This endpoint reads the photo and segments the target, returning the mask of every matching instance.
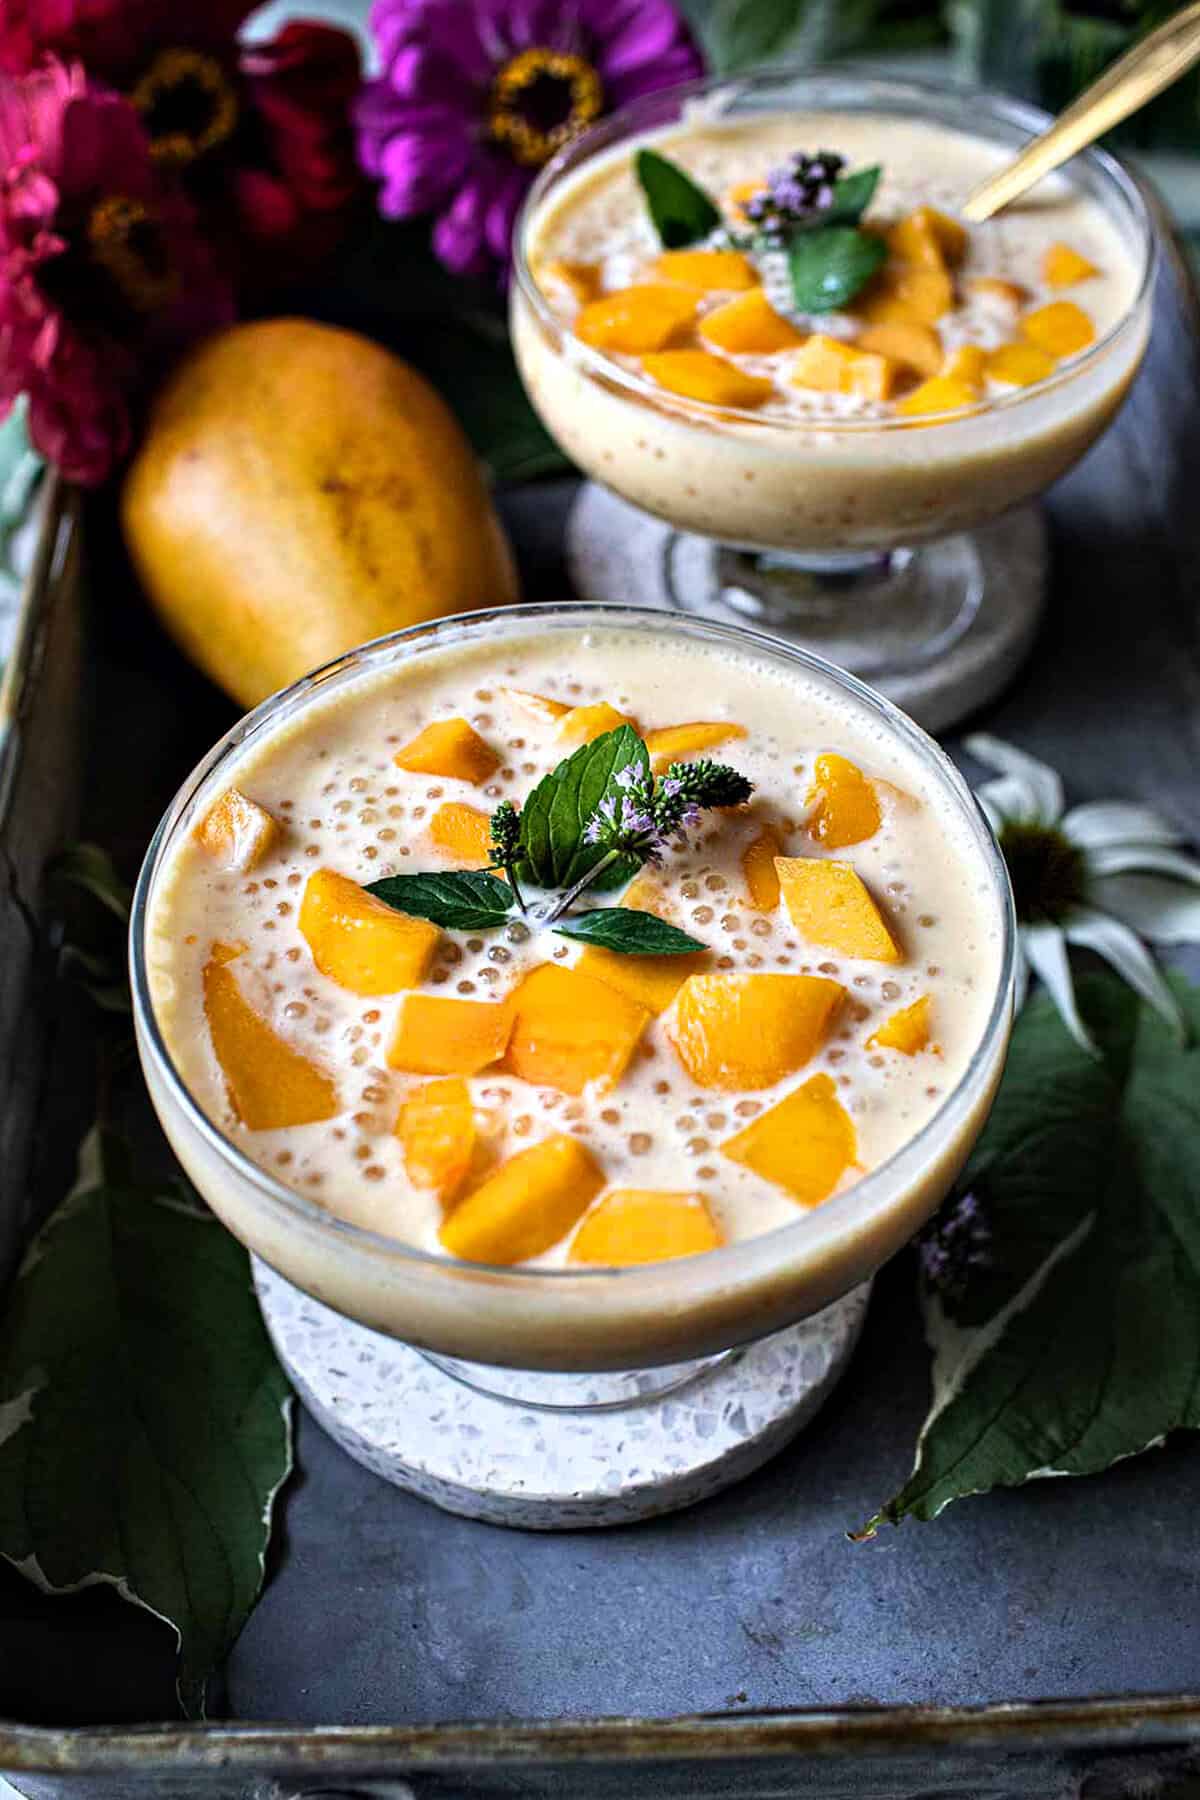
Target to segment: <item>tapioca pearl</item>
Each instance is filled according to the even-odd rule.
[[[305,1184],[311,1186],[319,1186],[323,1184],[325,1178],[323,1173],[319,1171],[314,1171],[307,1174],[303,1177]]]
[[[705,1116],[705,1124],[710,1130],[717,1131],[725,1130],[728,1122],[727,1116],[720,1112],[712,1112]]]
[[[283,1011],[285,1017],[294,1020],[298,1020],[305,1017],[308,1011],[307,1005],[301,1001],[291,1001],[284,1006]]]
[[[926,975],[931,979],[938,979],[943,973],[941,966],[935,963],[931,963],[926,966]]]
[[[693,908],[691,915],[693,922],[699,925],[705,925],[711,922],[715,916],[714,909],[706,904]]]
[[[384,1102],[387,1098],[387,1089],[375,1083],[370,1083],[361,1090],[361,1099],[370,1104],[378,1104]]]
[[[705,878],[704,885],[707,890],[714,893],[723,892],[728,885],[725,879],[717,873],[710,873]]]
[[[289,1150],[285,1149],[277,1152],[274,1159],[277,1166],[286,1167],[290,1165],[293,1161],[293,1153]]]
[[[321,852],[319,846],[315,844],[306,845],[304,851],[305,858],[314,859],[320,856]]]
[[[644,1132],[634,1132],[627,1140],[628,1148],[631,1154],[638,1155],[644,1155],[650,1151],[653,1141],[651,1134]]]
[[[681,1133],[694,1132],[697,1122],[696,1117],[685,1114],[676,1118],[674,1122],[675,1129]]]
[[[269,919],[261,921],[260,929],[265,932],[276,930],[277,924],[275,920]]]
[[[733,1110],[736,1116],[740,1118],[752,1118],[762,1111],[762,1103],[751,1098],[735,1103]]]
[[[350,779],[347,785],[350,791],[356,793],[365,793],[368,787],[368,783],[365,778],[356,776]]]
[[[894,1001],[900,997],[902,990],[896,982],[887,980],[882,983],[880,991],[881,998],[886,1001]]]
[[[609,1107],[603,1110],[600,1115],[601,1121],[610,1126],[615,1126],[620,1124],[622,1115],[618,1109]]]
[[[654,1082],[653,1090],[656,1095],[662,1096],[669,1095],[672,1090],[670,1081],[660,1079]]]
[[[739,915],[734,914],[722,915],[721,926],[724,933],[730,934],[741,930],[742,922]],[[745,948],[744,942],[734,947]]]
[[[686,1154],[694,1156],[707,1154],[711,1148],[710,1140],[702,1136],[696,1136],[689,1139],[684,1147]]]
[[[255,882],[248,882],[243,887],[242,891],[244,896],[251,896],[258,893],[260,889],[259,883]]]
[[[752,921],[750,928],[753,935],[762,938],[769,937],[772,933],[772,925],[766,918],[759,918]]]
[[[679,890],[682,898],[687,899],[694,899],[698,898],[700,891],[699,885],[693,880],[687,880],[682,883]]]

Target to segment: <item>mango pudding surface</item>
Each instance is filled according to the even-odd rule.
[[[967,804],[947,802],[945,775],[883,718],[812,666],[665,627],[542,630],[530,625],[486,641],[427,650],[311,699],[277,730],[226,758],[169,844],[153,884],[144,936],[149,995],[169,1056],[188,1091],[225,1139],[283,1184],[338,1219],[438,1257],[538,1269],[607,1268],[695,1259],[820,1214],[917,1136],[963,1082],[994,1017],[1006,943],[1003,905]],[[586,885],[556,928],[544,926],[545,884],[516,881],[527,916],[492,917],[502,821],[536,814],[535,789],[568,758],[587,773],[566,826],[576,870],[606,830],[640,830],[639,807],[673,821],[639,858],[613,866],[621,886]],[[488,870],[475,915],[454,926],[397,907],[388,880]],[[896,1196],[902,1237],[937,1200],[977,1130],[985,1095]],[[198,1179],[219,1212],[280,1263],[284,1251],[246,1222],[237,1183],[206,1163]],[[606,908],[620,908],[624,944],[652,932],[653,954],[587,932]],[[402,1332],[385,1299],[358,1296],[353,1310]],[[189,1144],[152,1079],[156,1101],[185,1162]],[[691,791],[710,795],[702,810],[671,805]],[[720,802],[753,784],[747,804]],[[298,1277],[320,1286],[315,1259]],[[436,893],[425,911],[447,917]]]

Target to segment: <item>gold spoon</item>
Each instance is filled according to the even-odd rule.
[[[963,217],[974,224],[984,221],[1021,195],[1031,186],[1171,85],[1200,59],[1200,0],[1194,0],[1126,53],[1064,111],[1046,131],[1029,142],[1011,163],[984,181],[970,195],[961,209]]]

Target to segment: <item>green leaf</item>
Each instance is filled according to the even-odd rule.
[[[641,149],[634,160],[637,178],[645,196],[653,224],[663,246],[668,249],[676,249],[705,238],[721,224],[721,214],[709,196],[676,164],[650,149]]]
[[[787,250],[794,304],[803,313],[816,314],[841,309],[857,294],[887,258],[887,248],[879,238],[851,227],[834,225],[799,232],[790,239]]]
[[[882,174],[881,165],[871,165],[835,182],[833,204],[822,216],[823,222],[822,228],[840,224],[856,225],[873,198]]]
[[[602,847],[584,843],[584,829],[603,800],[621,793],[615,777],[628,766],[636,767],[641,775],[649,777],[649,758],[643,741],[630,726],[622,726],[578,748],[537,784],[521,810],[521,845],[529,878],[545,888],[565,888],[576,882],[606,854]],[[601,890],[630,880],[629,859],[623,858],[596,884]]]
[[[720,72],[730,72],[781,60],[799,64],[823,61],[862,46],[880,9],[880,0],[712,0],[701,10],[697,7],[696,22],[702,33],[714,67]]]
[[[487,930],[503,924],[511,916],[515,903],[513,891],[507,883],[486,872],[435,872],[383,878],[367,885],[366,890],[397,910],[414,917],[419,917],[448,928],[470,931]]]
[[[618,907],[610,907],[589,911],[566,918],[554,928],[557,935],[599,946],[612,951],[634,955],[678,955],[704,950],[707,946],[661,918],[643,911]]]
[[[10,1297],[0,1332],[0,1553],[47,1592],[64,1593],[101,1582],[173,1626],[179,1643],[179,1691],[186,1708],[202,1711],[206,1678],[228,1653],[260,1591],[274,1499],[291,1468],[289,1388],[272,1352],[254,1296],[247,1253],[210,1214],[166,1191],[132,1184],[120,1160],[93,1132],[81,1150],[78,1184],[31,1245]]]
[[[97,845],[81,842],[68,847],[54,861],[49,870],[50,877],[80,888],[89,893],[123,924],[128,924],[132,899],[131,890],[117,873],[109,853]]]
[[[1160,1016],[1111,975],[1086,975],[1076,981],[1080,1008],[1102,1054],[1094,1058],[1074,1042],[1047,997],[1034,1000],[1019,1019],[998,1101],[961,1184],[982,1202],[992,1233],[992,1268],[973,1275],[957,1304],[925,1295],[926,1325],[935,1355],[931,1411],[921,1432],[913,1474],[873,1522],[932,1518],[955,1499],[1051,1474],[1090,1474],[1160,1442],[1172,1429],[1200,1427],[1200,990],[1173,976],[1170,981],[1188,1020],[1193,1043],[1184,1051]]]

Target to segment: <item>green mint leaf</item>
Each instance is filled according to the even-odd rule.
[[[934,1353],[934,1394],[910,1478],[872,1522],[931,1519],[954,1500],[1047,1473],[1092,1474],[1155,1443],[1174,1429],[1200,1427],[1200,1080],[1200,991],[1175,975],[1169,978],[1191,1027],[1192,1047],[1184,1050],[1158,1014],[1113,976],[1086,975],[1075,981],[1081,1011],[1103,1054],[1092,1058],[1073,1041],[1048,999],[1036,999],[1019,1018],[997,1103],[960,1185],[980,1200],[990,1228],[989,1267],[971,1272],[960,1300],[925,1294],[926,1327]]]
[[[537,784],[521,810],[521,847],[524,860],[519,872],[544,888],[566,888],[582,878],[605,854],[603,847],[584,842],[584,831],[597,808],[606,798],[622,794],[615,777],[631,765],[648,777],[650,760],[643,741],[630,726],[622,726],[578,748]],[[625,884],[631,873],[615,864],[596,885],[602,889]]]
[[[386,877],[366,885],[366,890],[390,906],[410,916],[422,918],[447,928],[470,931],[486,930],[502,925],[511,917],[515,903],[513,892],[507,883],[483,871],[435,872]]]
[[[721,214],[709,196],[677,164],[649,149],[641,149],[635,159],[636,175],[645,197],[653,225],[664,248],[675,249],[704,239],[721,224]]]
[[[202,1712],[206,1678],[224,1659],[259,1595],[274,1499],[291,1468],[290,1393],[261,1321],[246,1251],[207,1211],[181,1202],[176,1192],[134,1184],[122,1162],[94,1131],[81,1149],[78,1184],[31,1245],[6,1306],[0,1337],[0,1409],[9,1425],[0,1447],[0,1554],[49,1593],[67,1592],[100,1581],[173,1626],[179,1645],[178,1691],[187,1709]]]
[[[705,950],[707,946],[654,914],[620,907],[610,907],[590,911],[567,917],[554,927],[556,934],[617,952],[634,955],[680,955]]]
[[[879,238],[849,226],[835,225],[797,232],[789,241],[787,251],[794,303],[799,311],[810,314],[839,310],[853,298],[886,260],[887,248]]]
[[[873,198],[882,174],[881,165],[872,165],[840,179],[834,185],[833,205],[822,215],[822,226],[844,225],[856,225]]]

